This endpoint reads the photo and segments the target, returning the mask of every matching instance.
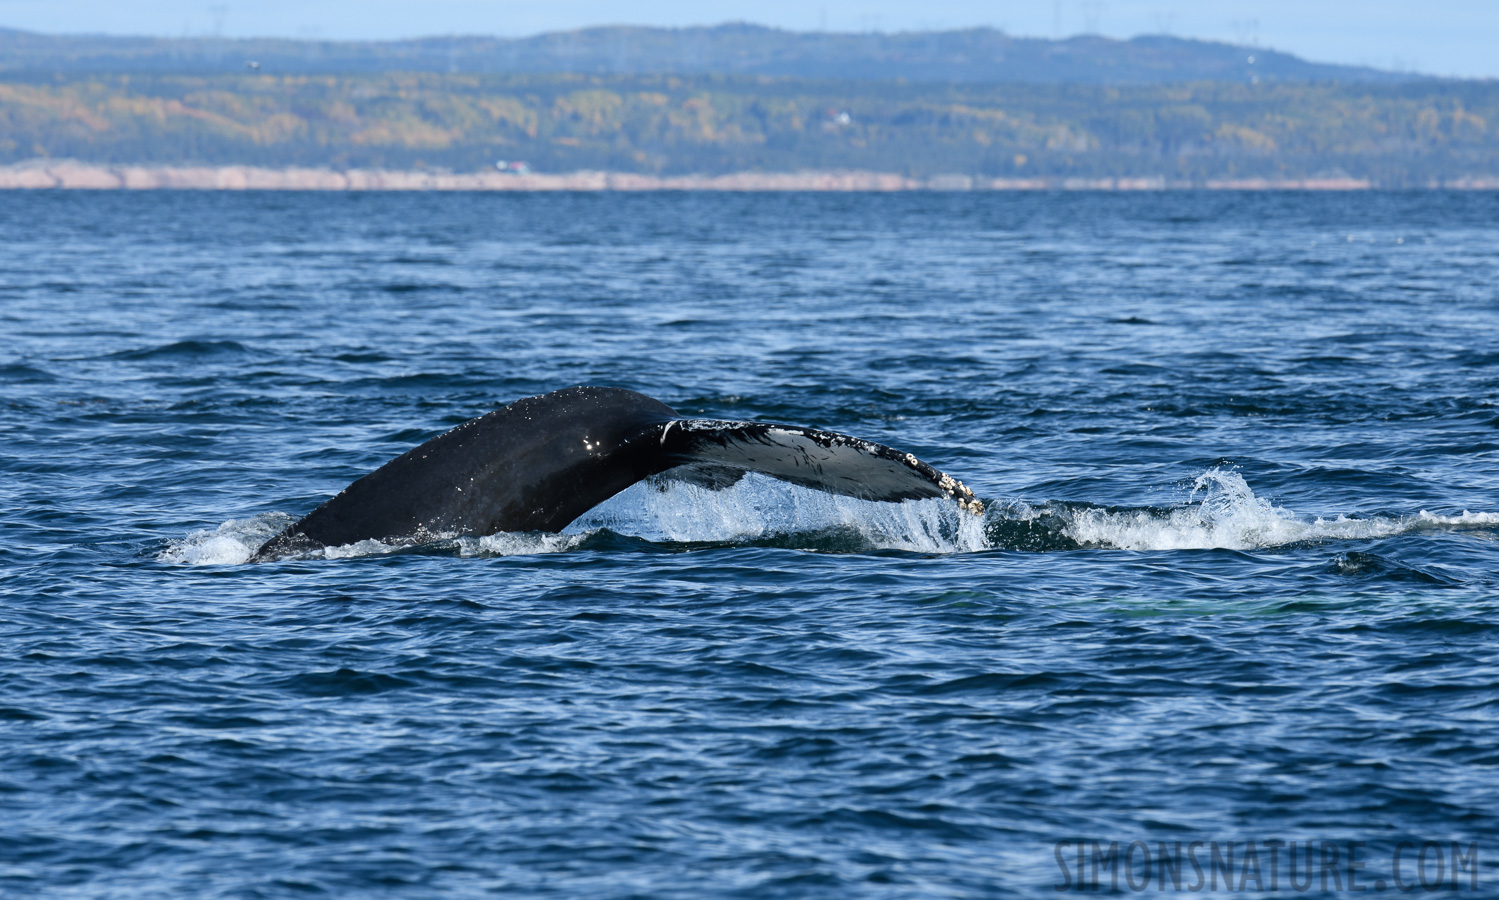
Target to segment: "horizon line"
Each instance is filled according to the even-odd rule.
[[[613,29],[665,32],[705,31],[742,27],[790,35],[852,37],[957,34],[988,31],[1016,40],[1058,43],[1088,38],[1119,43],[1154,38],[1218,45],[1256,51],[1278,53],[1303,59],[1294,53],[1258,43],[1239,43],[1213,38],[1174,34],[1169,32],[1139,32],[1125,37],[1082,31],[1059,37],[1014,33],[994,24],[949,28],[885,30],[879,28],[851,31],[787,28],[744,20],[728,20],[712,24],[676,25],[652,25],[623,22],[595,24],[566,29],[551,29],[522,34],[504,34],[492,32],[461,32],[431,33],[395,38],[334,38],[277,34],[240,35],[236,36],[210,33],[185,34],[92,32],[88,31],[43,31],[0,24],[0,32],[59,38],[96,38],[110,40],[146,39],[168,41],[279,41],[308,44],[389,44],[449,39],[485,39],[501,41],[522,41],[549,35],[562,35]],[[1323,63],[1321,64],[1389,71],[1372,65],[1353,63]]]

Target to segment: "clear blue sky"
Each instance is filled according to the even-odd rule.
[[[1196,0],[1030,0],[1026,2],[978,2],[971,0],[874,0],[858,3],[823,0],[736,0],[716,3],[681,0],[638,0],[629,4],[581,0],[247,0],[0,0],[0,26],[58,33],[100,32],[122,34],[317,37],[331,39],[385,39],[442,34],[495,34],[515,36],[603,24],[692,25],[744,20],[797,30],[880,31],[993,26],[1017,35],[1054,36],[1090,31],[1116,37],[1166,32],[1181,36],[1254,43],[1321,61],[1364,64],[1467,77],[1499,77],[1499,0]]]

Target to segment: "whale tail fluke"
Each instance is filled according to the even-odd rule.
[[[847,435],[778,424],[682,418],[664,404],[629,390],[580,386],[521,400],[437,436],[357,481],[261,547],[251,561],[261,561],[372,539],[387,543],[416,543],[462,534],[489,534],[504,531],[560,531],[577,517],[627,487],[646,478],[685,481],[715,490],[730,487],[748,471],[836,494],[881,502],[948,497],[970,512],[981,513],[982,505],[967,487],[910,454]]]
[[[682,460],[690,475],[683,479],[702,484],[706,474],[707,480],[722,482],[726,474],[733,474],[735,482],[745,472],[756,472],[794,484],[858,499],[889,502],[948,497],[974,512],[982,512],[982,505],[964,485],[914,456],[874,442],[835,432],[777,424],[680,418],[664,425],[661,440],[663,449],[674,458]]]

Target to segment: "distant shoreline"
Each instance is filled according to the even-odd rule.
[[[147,190],[422,191],[727,191],[853,192],[1067,190],[1122,191],[1179,190],[1269,190],[1338,191],[1378,189],[1370,180],[1341,177],[1289,179],[1212,179],[1199,182],[1177,181],[1164,178],[988,178],[953,175],[913,178],[891,173],[856,171],[743,172],[723,175],[661,176],[587,170],[564,174],[448,173],[430,171],[234,166],[165,166],[96,164],[67,160],[34,160],[0,167],[0,190],[27,189]],[[1428,182],[1429,189],[1499,190],[1499,177],[1475,177]]]

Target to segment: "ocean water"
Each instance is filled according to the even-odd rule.
[[[7,897],[1044,897],[1078,889],[1071,853],[1084,842],[1364,842],[1376,863],[1404,842],[1476,843],[1479,871],[1421,888],[1473,897],[1499,885],[1499,625],[1499,196],[1451,193],[1275,194],[545,195],[10,192],[0,197],[0,895]],[[361,475],[427,438],[516,398],[577,384],[628,386],[692,415],[787,422],[848,432],[912,452],[969,484],[988,504],[982,521],[937,502],[873,505],[751,477],[726,492],[632,487],[557,534],[466,536],[413,549],[362,545],[295,560],[248,565],[257,544]]]

